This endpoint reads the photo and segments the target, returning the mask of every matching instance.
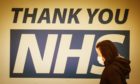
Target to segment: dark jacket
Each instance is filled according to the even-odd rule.
[[[130,64],[129,66],[130,62],[130,61],[126,59],[122,58],[118,56],[119,57],[117,57],[110,63],[105,62],[105,68],[102,74],[100,84],[127,84],[126,79],[126,77],[127,79],[130,72],[131,68],[130,70]]]

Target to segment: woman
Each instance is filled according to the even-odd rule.
[[[130,65],[130,61],[119,56],[118,51],[115,45],[109,40],[105,40],[100,42],[96,45],[96,50],[98,55],[98,59],[100,64],[104,64],[105,66],[105,68],[103,72],[101,77],[100,84],[127,84],[126,79],[127,78],[129,74],[131,69],[130,68],[129,63]]]

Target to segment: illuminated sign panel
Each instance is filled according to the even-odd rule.
[[[27,30],[25,29],[21,30],[12,29],[10,32],[10,61],[10,77],[24,77],[35,78],[33,77],[40,78],[91,78],[98,78],[100,77],[100,73],[92,71],[96,69],[97,68],[102,68],[103,66],[98,63],[97,58],[97,54],[95,50],[96,43],[102,40],[107,39],[108,39],[114,42],[117,47],[119,52],[121,56],[123,56],[127,59],[129,59],[129,31],[117,30]]]

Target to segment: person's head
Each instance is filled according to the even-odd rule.
[[[102,60],[105,62],[106,61],[110,63],[111,62],[118,56],[118,51],[116,47],[112,41],[108,40],[104,40],[102,41],[98,43],[97,42],[96,49],[98,56],[100,56],[100,59],[102,56]]]

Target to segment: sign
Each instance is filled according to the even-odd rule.
[[[49,78],[99,78],[101,74],[97,72],[93,72],[92,70],[99,68],[100,68],[104,67],[100,65],[97,60],[97,54],[95,50],[96,43],[102,40],[107,39],[113,41],[117,47],[119,51],[120,55],[124,56],[125,58],[129,59],[129,31],[125,31],[103,30],[16,30],[12,29],[11,32],[10,36],[11,41],[10,48],[10,77],[35,77],[40,78],[44,77]]]

